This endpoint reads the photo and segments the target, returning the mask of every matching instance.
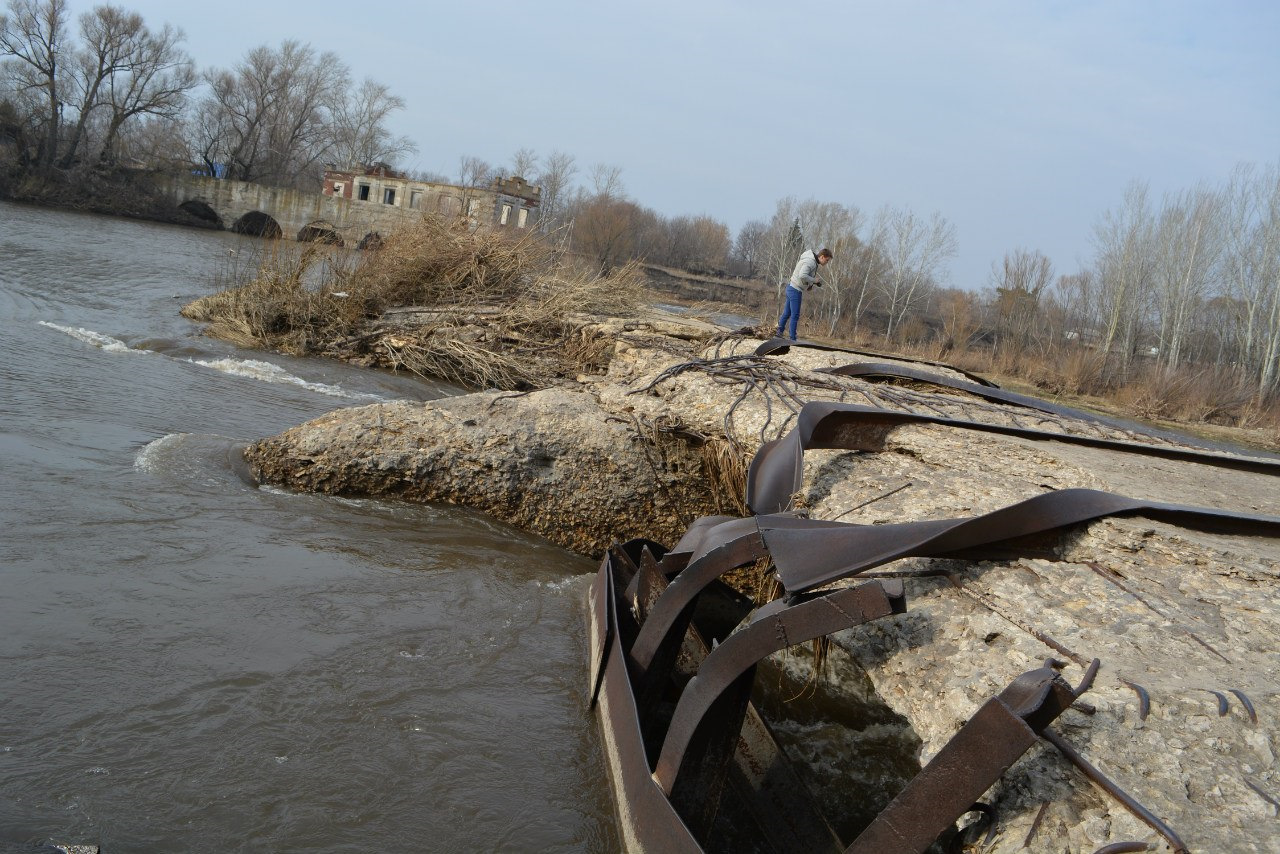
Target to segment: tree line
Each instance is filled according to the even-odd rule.
[[[218,176],[281,186],[316,187],[323,163],[358,164],[389,161],[415,150],[412,142],[389,131],[387,117],[404,107],[404,101],[372,78],[354,82],[349,69],[337,56],[294,41],[251,49],[235,67],[199,69],[184,47],[184,32],[167,24],[154,29],[138,14],[111,4],[98,5],[72,20],[67,0],[8,0],[0,21],[0,153],[7,149],[10,171],[45,179],[138,164],[184,169],[196,166]]]
[[[1054,278],[1051,261],[1040,253],[1021,250],[1009,254],[993,271],[985,306],[992,347],[1012,355],[1048,355],[1067,347],[1094,353],[1093,370],[1101,387],[1117,387],[1139,373],[1214,372],[1217,383],[1232,386],[1236,394],[1274,400],[1280,390],[1280,162],[1267,165],[1240,164],[1221,185],[1200,184],[1154,198],[1145,182],[1131,182],[1117,205],[1100,216],[1094,227],[1091,259],[1081,270]]]

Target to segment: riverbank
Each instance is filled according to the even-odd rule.
[[[219,228],[207,220],[194,216],[153,190],[149,173],[121,169],[107,172],[95,170],[79,170],[72,173],[57,169],[48,177],[13,174],[0,182],[0,200],[23,205],[125,218],[207,230]]]
[[[859,708],[842,719],[878,721],[874,726],[845,725],[846,758],[807,770],[815,786],[828,791],[840,775],[865,775],[867,805],[882,805],[920,760],[927,760],[984,699],[1045,657],[1069,657],[1066,675],[1074,683],[1094,656],[1104,664],[1088,700],[1093,713],[1069,711],[1058,729],[1198,850],[1277,850],[1267,827],[1275,808],[1260,794],[1278,789],[1276,715],[1280,682],[1266,665],[1280,644],[1280,614],[1270,604],[1280,577],[1280,549],[1272,539],[1213,535],[1132,518],[1089,523],[1048,546],[1042,558],[977,563],[906,560],[891,567],[907,586],[908,614],[837,635],[839,676],[820,688],[830,699]],[[767,358],[752,356],[760,342],[673,315],[628,319],[582,319],[582,334],[607,355],[599,371],[579,373],[569,383],[525,393],[480,392],[430,404],[387,404],[342,410],[251,445],[246,456],[261,480],[290,489],[463,504],[590,556],[613,541],[641,535],[671,544],[694,517],[717,512],[739,515],[744,464],[761,444],[787,430],[801,400],[847,400],[889,409],[1095,438],[1148,441],[1127,430],[989,401],[947,389],[831,375],[850,354],[802,348]],[[879,431],[868,452],[809,451],[796,504],[815,518],[872,524],[973,515],[1054,489],[1083,487],[1242,512],[1280,514],[1280,491],[1275,476],[919,423]],[[1117,802],[1096,794],[1055,752],[1033,751],[987,796],[999,818],[990,852],[1020,851],[1029,833],[1072,852],[1154,835]],[[1216,713],[1213,690],[1250,697]],[[805,654],[792,653],[784,667],[803,674]],[[1147,711],[1130,685],[1140,685],[1152,704]],[[963,380],[960,373],[930,365],[940,377]],[[876,756],[873,767],[858,765],[858,755]],[[802,727],[791,733],[793,743],[805,743]]]

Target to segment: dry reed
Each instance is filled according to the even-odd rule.
[[[294,354],[322,353],[354,358],[476,387],[523,389],[544,385],[572,372],[601,368],[608,360],[606,344],[582,333],[582,316],[629,314],[644,296],[643,276],[634,264],[615,269],[606,277],[559,254],[531,233],[515,240],[506,234],[429,216],[414,226],[391,235],[380,249],[359,254],[313,243],[300,250],[278,243],[264,258],[251,279],[226,288],[183,309],[186,316],[210,323],[209,332],[242,345],[270,348]]]

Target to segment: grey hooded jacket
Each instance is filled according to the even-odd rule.
[[[801,254],[788,283],[790,287],[806,292],[812,290],[817,280],[818,263],[816,251],[808,249]]]

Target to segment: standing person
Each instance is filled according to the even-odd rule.
[[[799,258],[785,290],[785,307],[778,324],[776,337],[782,337],[785,324],[790,320],[790,340],[795,341],[797,336],[797,327],[803,294],[811,290],[815,285],[821,287],[822,283],[817,278],[818,268],[828,263],[833,256],[830,249],[824,248],[815,255],[812,249],[805,250]]]

